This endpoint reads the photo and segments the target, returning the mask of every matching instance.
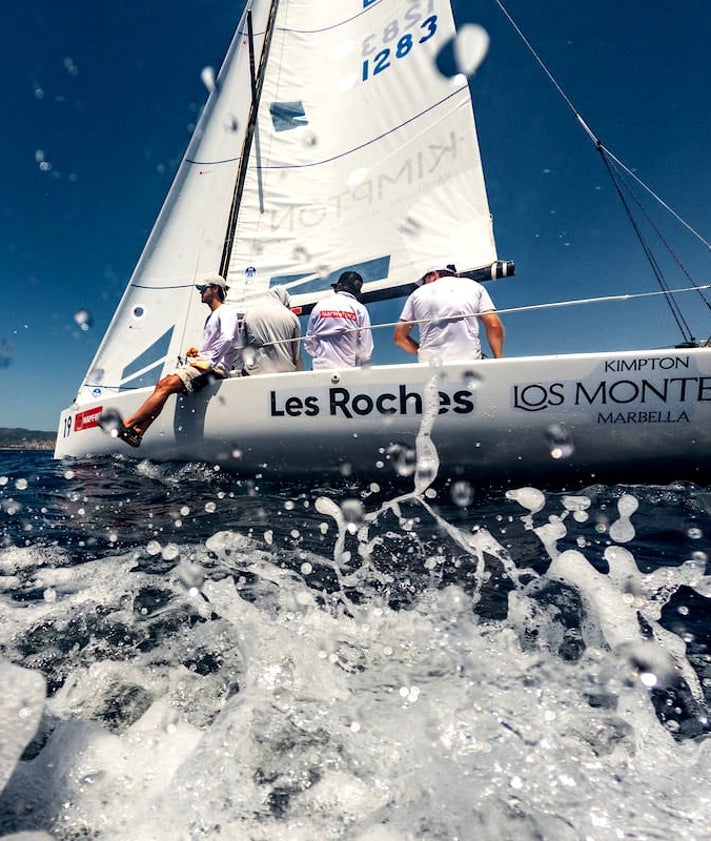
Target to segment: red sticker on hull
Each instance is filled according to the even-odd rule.
[[[77,432],[96,427],[98,426],[98,419],[103,410],[103,406],[99,406],[76,414],[74,420],[74,431]]]

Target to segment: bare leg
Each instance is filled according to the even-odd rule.
[[[185,386],[178,376],[170,373],[158,382],[153,393],[132,416],[124,420],[124,426],[135,429],[142,435],[160,414],[171,394],[186,392]]]

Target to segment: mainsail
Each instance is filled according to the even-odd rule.
[[[231,288],[227,301],[243,309],[277,283],[288,287],[294,307],[310,306],[345,268],[357,269],[365,278],[364,293],[372,299],[401,295],[429,262],[445,258],[463,268],[485,266],[497,261],[467,79],[442,75],[436,67],[436,55],[456,34],[449,0],[250,0],[181,166],[119,307],[76,399],[81,404],[103,393],[150,385],[199,334],[204,314],[192,284],[223,266]],[[248,122],[254,90],[261,92],[254,126]],[[229,222],[237,181],[241,181],[234,225]]]

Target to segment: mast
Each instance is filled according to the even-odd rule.
[[[252,88],[252,97],[235,186],[226,229],[222,254],[218,273],[226,279],[233,246],[238,217],[252,145],[257,126],[258,110],[266,71],[266,67],[276,20],[276,16],[279,0],[272,0],[266,28],[262,52],[256,74],[254,68],[254,43],[251,8],[247,13],[247,22]]]

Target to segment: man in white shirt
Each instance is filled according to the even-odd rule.
[[[156,385],[153,393],[132,416],[120,424],[116,433],[121,440],[133,447],[139,447],[145,432],[160,414],[170,395],[177,393],[195,393],[210,383],[228,376],[238,356],[236,341],[238,322],[237,311],[232,307],[223,307],[227,286],[226,281],[220,275],[211,275],[196,287],[201,296],[201,301],[209,307],[210,313],[204,326],[202,346],[188,348],[185,354],[188,361],[174,372],[163,377]],[[111,418],[105,419],[105,425],[99,417],[99,424],[110,431],[116,425]]]
[[[312,366],[314,370],[362,366],[368,363],[372,355],[373,347],[370,319],[367,308],[358,300],[363,282],[361,275],[354,271],[345,271],[332,286],[335,293],[318,302],[312,311],[308,323],[304,347],[312,357]]]
[[[420,362],[427,362],[436,359],[443,361],[478,359],[482,357],[479,335],[479,321],[483,323],[492,355],[497,359],[503,356],[504,329],[489,294],[482,285],[467,278],[457,276],[453,267],[440,263],[427,269],[418,282],[420,286],[408,297],[395,330],[394,340],[397,345],[410,353],[417,355]],[[419,329],[419,343],[409,336],[416,323]]]

